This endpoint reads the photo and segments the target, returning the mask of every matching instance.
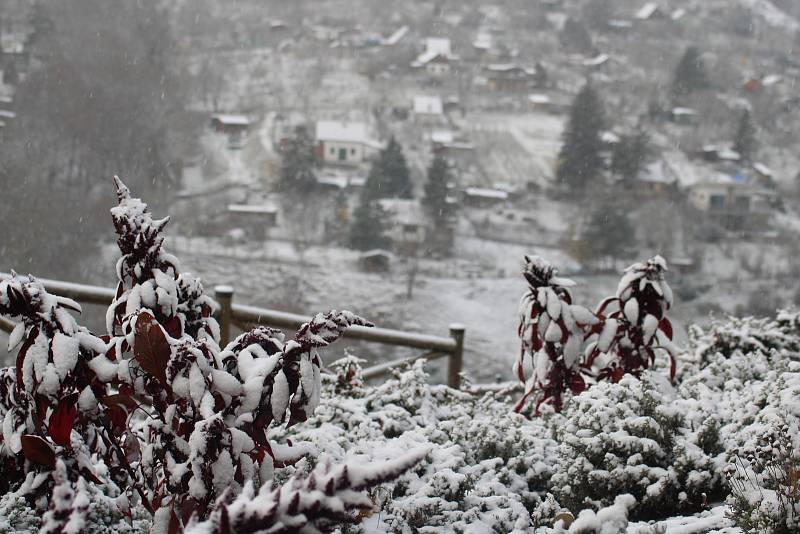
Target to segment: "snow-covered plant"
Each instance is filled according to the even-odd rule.
[[[367,361],[357,357],[345,349],[345,356],[333,362],[329,365],[329,369],[333,373],[336,386],[336,393],[350,392],[351,393],[361,388],[364,384],[362,364]]]
[[[330,345],[351,325],[372,326],[367,321],[345,310],[316,315],[289,340],[276,330],[260,326],[239,336],[222,350],[218,345],[218,327],[211,314],[216,306],[193,276],[180,273],[177,260],[164,251],[162,231],[169,219],[153,220],[146,206],[115,177],[119,205],[111,210],[122,256],[117,265],[117,294],[107,313],[108,335],[100,339],[78,325],[68,311],[81,311],[77,303],[48,294],[34,278],[14,276],[0,283],[0,313],[20,321],[10,339],[12,347],[20,345],[16,367],[0,372],[0,408],[4,423],[0,454],[3,484],[41,510],[49,509],[41,529],[47,532],[77,532],[85,522],[88,486],[102,484],[120,512],[131,517],[135,506],[142,506],[165,531],[178,532],[191,518],[206,519],[219,501],[234,499],[247,484],[260,486],[271,481],[274,469],[298,460],[310,451],[309,447],[273,444],[266,435],[273,423],[291,425],[306,420],[319,404],[322,362],[317,349]],[[337,490],[350,491],[344,500],[338,492],[326,505],[338,511],[335,517],[320,508],[320,517],[344,518],[363,504],[353,492],[380,483],[419,461],[418,455],[401,458],[376,475],[349,480],[338,470]],[[296,498],[307,499],[308,524],[315,523],[313,485],[292,486]],[[258,524],[267,529],[275,526],[280,516],[263,516]],[[293,500],[288,514],[298,511]]]
[[[715,354],[720,354],[727,358],[736,353],[745,354],[758,351],[764,354],[769,354],[771,350],[800,352],[800,311],[779,310],[776,318],[762,318],[746,317],[742,318],[728,317],[723,320],[716,320],[706,332],[696,326],[689,327],[690,342],[696,359],[703,364],[710,362]]]
[[[728,474],[731,493],[729,500],[731,516],[744,531],[749,533],[786,534],[800,530],[800,451],[796,448],[791,436],[797,436],[798,428],[792,428],[789,422],[777,425],[771,425],[758,438],[758,442],[737,452],[735,460]]]
[[[525,392],[514,410],[521,411],[528,397],[536,392],[541,392],[536,405],[537,414],[542,403],[550,402],[556,411],[560,411],[565,393],[569,391],[577,395],[587,387],[580,370],[583,341],[588,331],[600,321],[586,308],[572,304],[572,298],[568,288],[575,285],[573,281],[557,276],[557,270],[541,257],[535,256],[531,257],[525,256],[525,266],[523,274],[529,285],[529,291],[523,295],[520,305],[520,319],[518,334],[522,341],[521,351],[514,368],[517,378],[525,384]],[[530,358],[533,369],[532,375],[526,379],[524,368],[526,357]]]
[[[567,404],[563,413],[564,420],[556,426],[556,437],[560,441],[555,472],[551,480],[551,490],[560,503],[574,512],[593,505],[611,505],[616,495],[629,493],[637,499],[631,515],[645,518],[666,516],[683,511],[695,511],[701,508],[707,499],[720,492],[723,481],[720,471],[724,460],[705,452],[698,443],[698,433],[687,428],[683,413],[672,400],[675,392],[660,376],[648,371],[640,379],[627,375],[617,383],[604,382],[597,384]]]
[[[80,311],[80,305],[70,300],[48,294],[42,284],[32,277],[13,274],[11,278],[0,282],[0,314],[19,321],[9,339],[9,351],[18,348],[15,367],[0,370],[0,415],[3,419],[3,434],[0,443],[0,483],[5,491],[24,489],[23,495],[32,502],[45,503],[54,483],[50,474],[59,460],[72,481],[82,477],[97,481],[91,455],[106,457],[108,434],[102,423],[105,413],[96,413],[97,398],[104,398],[108,392],[106,380],[95,364],[106,348],[106,343],[79,326],[70,314],[70,310]]]
[[[538,256],[527,257],[523,273],[529,285],[529,291],[522,297],[518,333],[522,341],[521,351],[513,369],[517,378],[525,384],[525,392],[515,409],[522,410],[529,395],[538,393],[536,414],[543,403],[551,403],[555,411],[561,411],[566,393],[579,394],[589,386],[588,379],[619,381],[626,374],[638,376],[652,365],[659,350],[667,352],[671,363],[670,377],[675,378],[677,348],[672,343],[672,326],[665,313],[672,305],[672,293],[663,276],[667,264],[659,255],[644,263],[637,263],[627,268],[615,296],[605,299],[594,313],[574,303],[568,288],[574,285],[573,281],[558,277],[555,268]],[[528,356],[533,368],[531,377],[526,379],[524,367]]]
[[[395,479],[421,461],[430,450],[426,447],[421,447],[397,459],[367,466],[350,463],[334,467],[329,459],[321,459],[314,470],[306,477],[296,476],[281,486],[275,487],[268,482],[256,493],[251,482],[246,485],[243,492],[229,503],[220,503],[207,521],[190,525],[186,530],[187,534],[254,534],[259,532],[274,534],[311,534],[329,530],[337,524],[356,522],[360,518],[350,513],[358,510],[369,515],[375,508],[375,504],[363,491]]]
[[[670,379],[675,378],[677,349],[672,342],[672,324],[665,314],[672,304],[672,292],[663,275],[667,268],[665,260],[659,255],[643,263],[636,263],[627,268],[620,282],[615,296],[605,299],[596,310],[596,315],[602,322],[602,329],[586,349],[587,358],[584,365],[591,369],[598,359],[603,361],[597,376],[598,380],[609,379],[617,383],[625,374],[639,375],[655,363],[656,351],[664,351],[670,359]]]

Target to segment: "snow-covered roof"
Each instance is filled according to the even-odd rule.
[[[471,197],[485,198],[489,199],[506,200],[508,197],[508,192],[495,189],[481,188],[473,187],[469,187],[464,190],[464,194]]]
[[[492,44],[492,35],[485,33],[479,33],[476,38],[471,45],[476,49],[481,50],[487,50],[491,48]]]
[[[410,29],[408,25],[403,25],[390,35],[390,36],[383,40],[382,44],[385,46],[393,46],[399,43],[403,39]]]
[[[602,53],[594,57],[586,59],[582,61],[583,65],[586,66],[593,67],[602,65],[607,62],[611,58],[606,54]]]
[[[445,144],[452,143],[454,139],[454,132],[447,130],[439,130],[431,133],[431,141],[435,143]]]
[[[435,38],[431,37],[424,40],[424,50],[416,59],[412,64],[412,66],[424,66],[437,58],[446,59],[453,59],[454,57],[451,50],[451,43],[449,39],[445,38]]]
[[[12,119],[16,117],[16,113],[11,111],[5,110],[0,110],[0,118],[8,119]]]
[[[451,47],[451,41],[447,38],[443,38],[429,37],[424,40],[425,50],[427,51],[431,51],[437,54],[441,54],[445,56],[449,56],[452,54]]]
[[[654,2],[650,2],[641,7],[635,14],[635,18],[642,20],[646,20],[653,16],[659,9],[658,5]]]
[[[211,116],[212,120],[216,120],[223,124],[230,125],[235,125],[246,126],[250,124],[250,121],[247,116],[240,114],[226,114],[218,113]]]
[[[610,19],[607,21],[607,25],[612,28],[625,29],[631,28],[633,25],[632,21],[625,19]]]
[[[774,75],[769,75],[764,77],[761,81],[762,85],[766,87],[774,85],[782,81],[783,77],[777,74],[772,74]]]
[[[435,96],[419,95],[414,97],[413,102],[413,110],[415,114],[428,114],[441,115],[443,112],[443,106],[440,96]]]
[[[671,14],[671,18],[674,22],[675,21],[679,20],[685,16],[687,12],[686,10],[682,8],[678,8]]]
[[[345,142],[367,144],[372,141],[368,133],[367,125],[362,122],[352,122],[323,120],[316,123],[315,137],[319,141]]]
[[[697,111],[691,108],[681,107],[674,107],[671,112],[673,116],[693,116],[697,115]]]
[[[264,214],[274,214],[278,212],[277,206],[270,204],[257,205],[241,204],[230,204],[228,207],[228,211],[232,213]]]
[[[766,177],[773,177],[773,172],[769,167],[762,163],[757,162],[753,164],[753,169],[757,171],[760,174]]]
[[[612,131],[603,131],[600,136],[603,142],[609,144],[615,144],[621,141],[620,137]]]
[[[378,257],[386,257],[387,259],[391,259],[395,256],[391,252],[383,249],[373,249],[362,252],[360,255],[361,258]]]
[[[531,94],[528,98],[529,102],[535,104],[546,104],[551,102],[550,96],[543,94]]]
[[[667,169],[663,161],[656,161],[646,166],[637,178],[641,181],[655,183],[664,183],[669,184],[675,181],[674,177],[668,175]]]

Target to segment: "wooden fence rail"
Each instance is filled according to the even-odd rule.
[[[465,327],[454,323],[449,330],[449,337],[413,333],[376,327],[372,328],[353,326],[345,330],[344,337],[379,344],[417,349],[424,351],[411,356],[375,365],[364,370],[364,378],[371,379],[385,376],[397,367],[423,358],[430,360],[448,357],[447,382],[450,387],[459,388],[463,363]],[[215,286],[215,296],[220,310],[217,316],[220,326],[221,345],[225,346],[232,338],[233,327],[245,330],[256,324],[287,329],[296,329],[311,319],[307,316],[241,304],[233,303],[234,288],[230,286]],[[109,305],[115,296],[113,289],[39,278],[49,293],[70,298],[82,304]],[[15,324],[0,317],[0,329],[10,333]],[[0,280],[10,277],[7,273],[0,272]]]

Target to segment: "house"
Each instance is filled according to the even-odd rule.
[[[664,196],[677,189],[678,182],[677,178],[673,175],[670,168],[662,161],[657,161],[646,166],[635,179],[626,180],[623,182],[627,191],[638,197],[645,198],[651,198]]]
[[[452,53],[450,40],[446,38],[431,38],[424,39],[423,45],[425,50],[410,64],[414,68],[424,68],[427,73],[434,77],[440,77],[449,74],[451,67],[451,62],[457,58]]]
[[[427,231],[425,214],[419,201],[412,199],[380,199],[379,203],[381,208],[386,214],[388,221],[387,237],[391,239],[396,252],[406,253],[415,249],[425,241]]]
[[[444,122],[443,105],[441,98],[437,96],[428,96],[420,95],[414,97],[412,108],[415,123],[426,125],[436,125]]]
[[[694,109],[683,107],[675,107],[669,113],[669,117],[671,121],[677,124],[688,125],[696,124],[698,120],[698,112]]]
[[[324,120],[316,122],[315,136],[316,144],[316,155],[322,162],[355,165],[363,163],[373,156],[381,147],[380,143],[374,140],[369,134],[367,126],[364,122],[349,122]]]
[[[503,204],[509,199],[509,192],[496,189],[469,187],[463,190],[463,204],[466,206],[481,208],[491,207],[499,204]]]
[[[571,103],[567,95],[539,93],[529,94],[527,101],[528,106],[531,111],[541,111],[554,114],[560,114],[569,110]]]
[[[717,173],[690,186],[689,191],[689,199],[692,205],[726,229],[733,231],[755,231],[767,228],[768,221],[772,212],[771,203],[775,198],[775,193],[765,189],[745,175],[739,174],[732,176]]]
[[[231,226],[244,229],[247,234],[256,239],[263,239],[267,237],[268,229],[278,226],[278,209],[277,204],[266,201],[261,204],[231,204],[227,206],[227,213]]]
[[[240,114],[228,114],[219,113],[211,115],[210,123],[212,128],[218,133],[235,134],[241,134],[247,132],[250,126],[250,121],[247,116]]]
[[[526,90],[532,86],[536,71],[535,69],[526,69],[519,65],[512,63],[504,63],[502,64],[493,64],[487,65],[484,69],[484,73],[487,81],[487,85],[491,90],[500,91],[521,92]]]

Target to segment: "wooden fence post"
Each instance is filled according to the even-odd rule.
[[[463,357],[464,347],[465,329],[464,325],[458,324],[450,324],[450,336],[455,340],[456,346],[454,352],[449,356],[448,363],[448,386],[455,389],[459,389],[461,381],[461,374],[463,366]]]
[[[220,345],[223,349],[230,341],[232,316],[232,304],[234,291],[233,287],[225,285],[219,285],[214,288],[215,294],[215,298],[220,305],[219,323],[220,327]]]

